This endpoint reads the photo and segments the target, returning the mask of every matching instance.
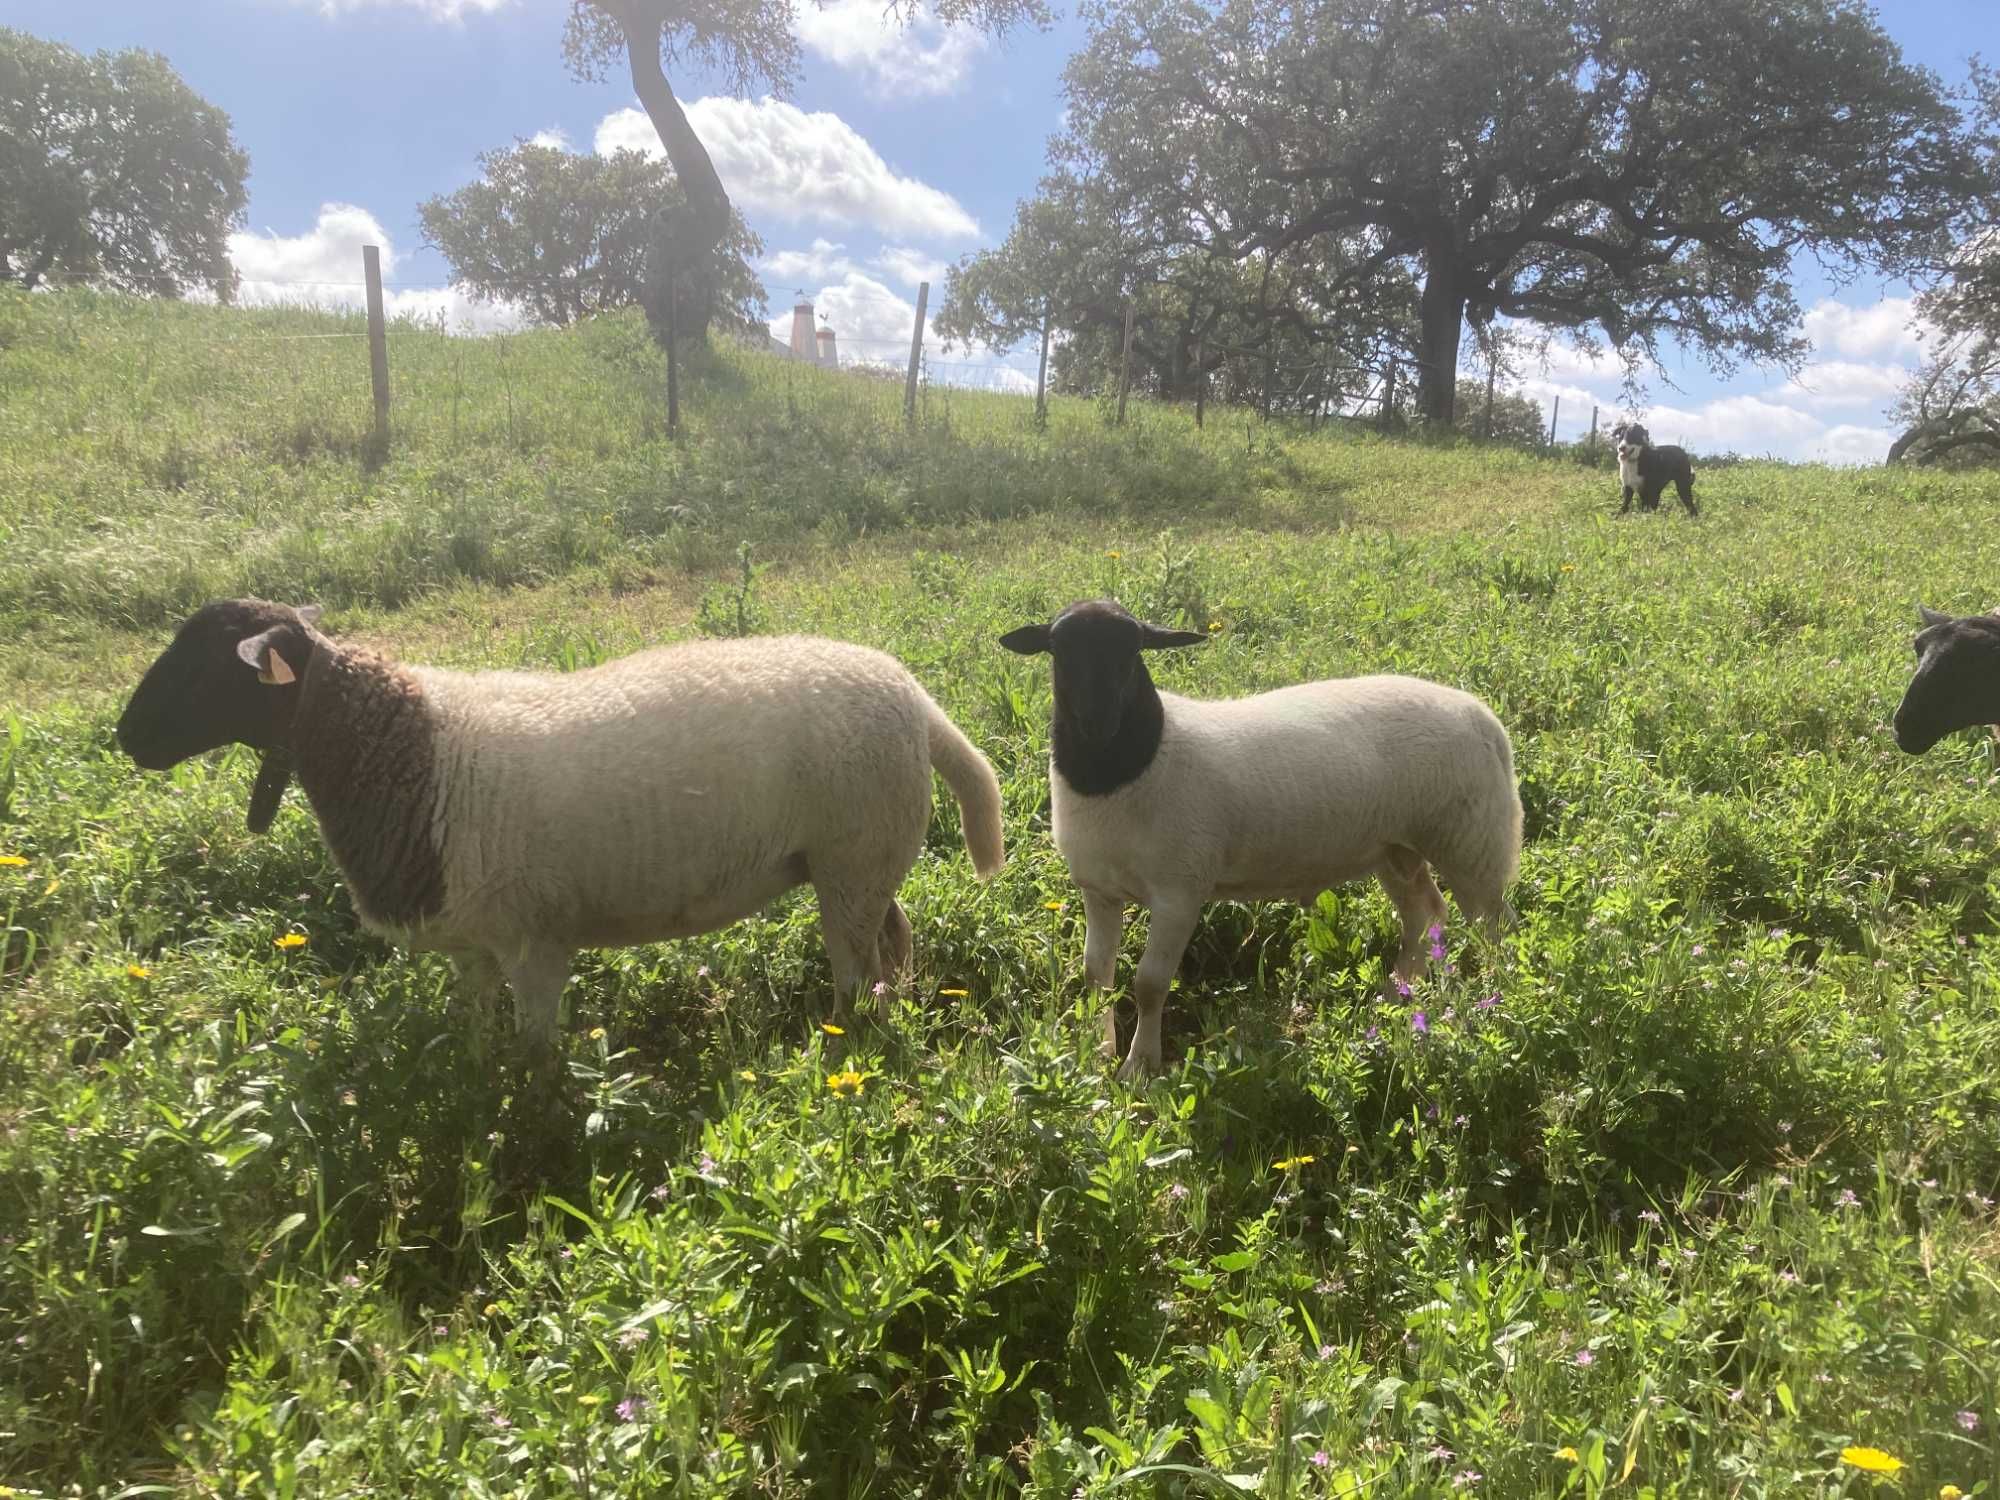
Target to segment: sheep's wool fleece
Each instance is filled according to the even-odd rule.
[[[1159,896],[1193,893],[1204,899],[1311,899],[1322,890],[1373,874],[1391,844],[1416,849],[1445,869],[1455,865],[1504,885],[1518,862],[1520,811],[1508,738],[1492,711],[1471,694],[1418,679],[1385,675],[1309,683],[1241,699],[1200,702],[1161,692],[1165,726],[1155,759],[1136,780],[1104,796],[1082,796],[1053,775],[1053,837],[1080,886],[1148,906]]]
[[[433,827],[445,864],[445,908],[426,928],[502,951],[525,934],[574,946],[603,946],[692,935],[749,915],[804,879],[876,860],[891,846],[913,861],[930,813],[929,698],[898,661],[868,648],[808,638],[771,638],[662,647],[571,674],[461,673],[408,666],[437,727]]]

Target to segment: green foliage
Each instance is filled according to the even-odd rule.
[[[0,26],[0,279],[25,285],[92,283],[168,297],[199,286],[227,299],[237,285],[226,237],[243,219],[248,161],[232,139],[228,116],[190,90],[162,56],[136,49],[91,55]]]
[[[1991,1483],[2000,1340],[1993,1198],[2000,1183],[2000,770],[1979,734],[1902,758],[1884,725],[1908,676],[1914,596],[1970,611],[2000,575],[1992,477],[1735,464],[1710,476],[1703,516],[1616,519],[1608,476],[1499,446],[1391,441],[1136,408],[1123,433],[1063,398],[1038,436],[1023,402],[952,397],[950,422],[901,427],[896,389],[732,353],[692,381],[682,441],[657,431],[658,359],[632,317],[492,344],[400,335],[396,451],[370,471],[333,400],[277,395],[255,333],[344,327],[308,317],[40,296],[0,372],[0,672],[10,684],[0,795],[0,1475],[23,1492],[460,1496],[465,1494],[1859,1495],[1849,1444],[1895,1454],[1907,1495]],[[294,804],[260,840],[241,826],[252,755],[138,773],[107,733],[121,699],[186,599],[250,582],[284,599],[339,590],[327,626],[427,661],[574,668],[738,618],[882,646],[908,663],[1001,774],[1010,863],[982,886],[942,816],[904,890],[917,956],[907,989],[828,1033],[829,980],[807,892],[707,937],[578,959],[559,1086],[531,1086],[451,999],[446,964],[363,935],[307,811]],[[1212,639],[1156,664],[1172,690],[1221,696],[1339,672],[1412,671],[1481,692],[1513,731],[1529,825],[1516,928],[1494,946],[1451,926],[1445,963],[1409,997],[1383,997],[1393,913],[1373,887],[1207,913],[1166,1013],[1168,1074],[1132,1093],[1097,1059],[1078,898],[1047,837],[1047,670],[996,647],[1004,629],[1104,593]],[[328,441],[273,449],[310,405]],[[373,536],[423,528],[424,544],[378,553]]]
[[[666,225],[687,212],[684,195],[667,163],[627,149],[603,157],[524,142],[480,156],[482,179],[418,205],[425,240],[441,252],[456,278],[487,299],[518,303],[537,322],[562,328],[599,313],[646,303],[649,250]],[[732,217],[730,234],[698,264],[677,270],[676,283],[684,300],[720,313],[725,327],[761,328],[765,315],[764,292],[748,262],[764,248],[738,217]]]

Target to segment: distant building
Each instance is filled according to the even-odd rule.
[[[789,343],[767,334],[769,352],[830,368],[839,368],[836,333],[829,327],[816,327],[813,304],[802,296],[794,306]]]

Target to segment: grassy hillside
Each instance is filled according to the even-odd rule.
[[[1704,517],[1616,518],[1613,476],[1566,461],[1140,411],[1119,431],[1094,404],[1056,402],[1043,435],[1020,400],[932,391],[913,434],[894,386],[725,353],[699,374],[681,444],[661,434],[661,368],[632,323],[473,344],[407,328],[391,339],[397,442],[370,465],[364,350],[351,319],[60,296],[0,300],[0,1232],[0,1480],[24,1493],[342,1494],[1841,1494],[1879,1482],[1843,1449],[1892,1454],[1894,1494],[1999,1483],[2000,1359],[2000,773],[1976,734],[1906,760],[1883,727],[1907,679],[1914,609],[2000,603],[2000,481],[1743,463],[1700,475]],[[1009,867],[980,887],[944,814],[904,894],[918,942],[912,993],[838,1037],[809,899],[703,939],[579,959],[562,1092],[525,1092],[453,1022],[446,966],[365,937],[297,794],[265,839],[242,828],[251,767],[240,752],[148,776],[115,752],[108,725],[140,669],[195,603],[244,591],[327,605],[327,627],[430,662],[568,667],[706,628],[821,631],[894,650],[995,762],[1007,793]],[[1452,967],[1397,1006],[1379,1001],[1393,913],[1371,886],[1298,907],[1217,905],[1198,932],[1167,1013],[1167,1077],[1130,1092],[1096,1060],[1078,900],[1047,837],[1047,669],[997,648],[1003,630],[1101,593],[1211,639],[1156,666],[1176,690],[1223,695],[1335,672],[1410,670],[1480,692],[1512,729],[1529,816],[1517,928],[1499,952],[1448,931]],[[866,1074],[859,1098],[827,1089],[836,1067]]]

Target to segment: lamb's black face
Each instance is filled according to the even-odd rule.
[[[1913,640],[1918,666],[1893,719],[1898,748],[1911,755],[1925,753],[1948,733],[1975,725],[2000,723],[2000,614],[1955,618],[1924,609],[1924,627]]]
[[[1195,632],[1170,630],[1138,620],[1113,599],[1077,603],[1062,611],[1051,624],[1026,626],[1003,637],[1001,643],[1022,654],[1050,653],[1054,658],[1054,683],[1058,714],[1088,744],[1103,744],[1116,736],[1135,700],[1152,686],[1139,657],[1144,649],[1202,643],[1205,637]]]
[[[238,651],[243,643],[270,632],[294,675],[302,675],[313,648],[309,618],[290,608],[256,599],[212,602],[191,616],[142,678],[115,729],[120,746],[143,768],[162,771],[192,756],[234,742],[267,749],[276,744],[296,702],[298,687],[260,681],[258,669]]]
[[[1616,451],[1621,458],[1634,459],[1650,444],[1649,435],[1645,427],[1635,422],[1617,424],[1611,431],[1611,437]]]

